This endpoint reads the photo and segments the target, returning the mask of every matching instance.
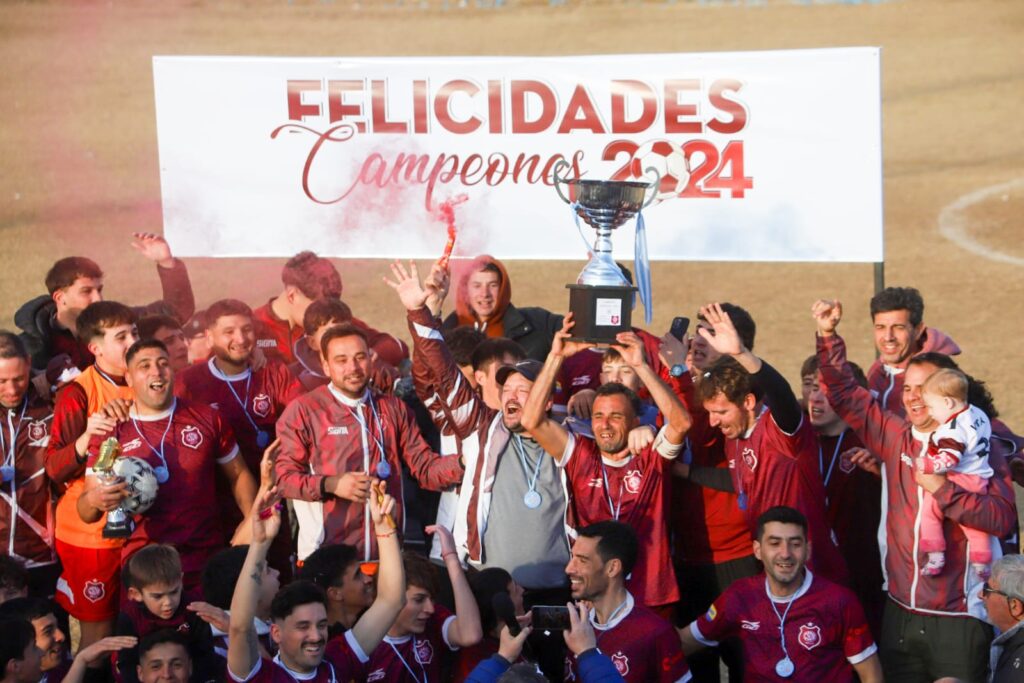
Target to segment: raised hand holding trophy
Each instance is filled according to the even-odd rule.
[[[612,256],[611,233],[634,217],[638,217],[635,259],[640,294],[644,305],[646,323],[650,323],[652,311],[649,268],[643,222],[639,212],[654,200],[661,176],[652,168],[646,170],[656,176],[654,183],[630,181],[568,180],[559,175],[571,165],[560,160],[553,168],[553,183],[560,198],[575,210],[578,228],[580,218],[597,231],[597,238],[592,247],[590,259],[575,283],[566,285],[570,292],[570,306],[575,322],[571,340],[613,344],[618,333],[630,330],[633,301],[637,288],[628,282]],[[568,197],[562,191],[561,183],[569,187]],[[646,192],[651,188],[656,189],[645,202]]]

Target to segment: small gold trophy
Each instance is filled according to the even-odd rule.
[[[92,469],[104,485],[111,485],[119,483],[120,478],[114,471],[114,463],[120,456],[122,451],[119,443],[116,438],[110,437],[101,444],[97,459]],[[134,532],[134,521],[120,505],[119,507],[107,513],[107,520],[101,534],[105,538],[128,538]]]

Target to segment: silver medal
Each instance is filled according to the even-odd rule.
[[[379,479],[385,480],[389,478],[391,474],[391,468],[388,462],[384,460],[380,460],[376,465],[376,473]]]
[[[15,468],[12,466],[6,466],[0,466],[0,481],[5,482],[12,481],[15,477]]]
[[[795,669],[794,663],[787,656],[778,661],[775,667],[776,674],[783,678],[788,678],[794,673]]]
[[[154,468],[154,472],[158,483],[162,484],[167,482],[169,478],[169,471],[167,467],[161,465]]]
[[[530,509],[536,509],[541,505],[542,499],[540,494],[535,490],[529,490],[524,496],[523,501],[526,507]]]
[[[256,443],[259,448],[264,449],[269,445],[270,439],[269,433],[263,430],[259,430],[257,434]]]

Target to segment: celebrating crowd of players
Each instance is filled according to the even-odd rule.
[[[725,668],[731,681],[851,681],[1020,680],[1024,655],[1024,563],[1017,553],[1013,477],[1024,481],[1021,441],[999,419],[990,394],[952,359],[961,349],[923,321],[924,303],[914,288],[886,288],[869,304],[878,358],[866,373],[846,359],[839,301],[814,302],[799,399],[781,374],[753,352],[757,325],[738,304],[710,303],[696,313],[694,332],[658,335],[634,328],[605,348],[572,339],[573,317],[512,305],[510,277],[498,259],[480,256],[460,270],[450,316],[442,316],[452,274],[438,262],[423,277],[413,264],[394,263],[386,280],[408,315],[407,340],[369,327],[342,300],[342,279],[331,262],[305,251],[286,262],[280,294],[257,308],[224,298],[197,312],[186,268],[158,235],[136,234],[133,246],[157,266],[164,297],[139,308],[104,299],[101,267],[81,256],[58,260],[44,279],[49,293],[24,304],[14,316],[21,333],[0,332],[0,630],[0,681],[544,681],[717,681]],[[129,479],[103,476],[104,450],[114,440],[121,456],[144,460],[159,486],[153,504],[134,518],[126,538],[103,533],[111,515],[138,494]]]

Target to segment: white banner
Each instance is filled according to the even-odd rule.
[[[326,256],[438,258],[448,238],[437,205],[448,198],[467,195],[455,211],[458,230],[455,256],[489,253],[503,259],[586,259],[586,249],[574,228],[572,214],[551,185],[551,167],[560,158],[572,162],[572,173],[591,179],[635,179],[650,165],[664,173],[656,202],[644,211],[652,260],[811,261],[879,262],[883,260],[879,51],[876,47],[730,53],[491,58],[293,58],[153,57],[165,232],[178,256],[286,256],[307,248]],[[616,258],[632,258],[633,223],[614,235]]]

